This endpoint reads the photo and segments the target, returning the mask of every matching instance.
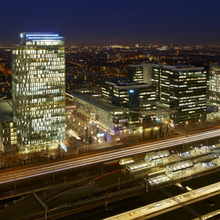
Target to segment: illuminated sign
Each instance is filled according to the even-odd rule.
[[[129,93],[134,93],[134,90],[129,90]]]
[[[97,134],[97,137],[102,137],[106,134],[103,133],[99,133],[101,134]]]

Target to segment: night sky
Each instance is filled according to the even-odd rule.
[[[19,32],[33,32],[42,31],[55,32],[65,36],[67,45],[100,45],[121,44],[126,45],[138,43],[141,44],[155,43],[174,44],[212,44],[220,43],[220,0],[187,0],[181,1],[175,0],[137,0],[133,1],[129,0],[43,0],[34,1],[26,0],[2,0],[0,4],[0,44],[7,46],[11,46],[12,44],[19,43]]]

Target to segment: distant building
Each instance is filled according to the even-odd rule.
[[[220,64],[216,64],[218,65],[210,65],[209,68],[209,99],[211,103],[217,107],[217,111],[220,112]]]
[[[112,52],[108,52],[107,55],[107,59],[123,59],[124,57],[124,53]]]
[[[206,80],[207,72],[203,67],[179,66],[157,65],[152,65],[152,82],[156,87],[157,101],[161,102],[164,105],[172,109],[178,110],[178,115],[175,121],[181,122],[185,122],[193,120],[197,120],[206,119],[206,102],[207,84]]]
[[[21,33],[20,37],[21,43],[16,45],[12,52],[12,93],[13,119],[17,127],[17,144],[20,152],[33,152],[45,149],[56,148],[62,139],[66,138],[65,123],[66,119],[65,110],[65,52],[64,37],[57,34],[45,33]]]

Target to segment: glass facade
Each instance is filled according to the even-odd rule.
[[[175,121],[182,122],[187,122],[193,120],[197,120],[199,121],[206,118],[206,112],[207,80],[207,73],[204,67],[191,67],[177,66],[155,65],[152,70],[153,76],[152,82],[156,86],[157,96],[157,100],[161,102],[164,105],[172,109],[178,110],[178,117]]]
[[[214,65],[210,65],[209,68],[209,97],[210,101],[213,105],[217,106],[217,109],[219,113],[220,111],[220,65],[218,64]]]
[[[43,149],[53,148],[57,147],[60,141],[66,137],[65,125],[65,58],[64,37],[57,34],[43,33],[23,33],[20,35],[21,39],[21,43],[15,46],[12,52],[12,98],[13,116],[17,126],[17,141],[18,147],[21,152],[30,152],[39,151]]]

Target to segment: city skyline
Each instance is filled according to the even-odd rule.
[[[172,47],[159,44],[144,46],[139,41],[127,46],[118,46],[113,44],[109,46],[65,46],[66,39],[65,30],[50,29],[46,32],[37,32],[33,24],[30,32],[20,31],[13,48],[0,48],[0,198],[0,219],[55,219],[59,218],[84,219],[108,219],[163,218],[174,219],[181,213],[182,219],[198,219],[219,216],[219,210],[217,205],[220,201],[220,184],[219,180],[220,160],[220,64],[220,44],[183,46],[173,43]],[[42,21],[42,29],[46,28]]]
[[[1,28],[0,45],[12,46],[21,32],[49,32],[54,31],[66,36],[66,45],[98,45],[121,44],[133,44],[137,43],[142,44],[152,43],[177,44],[215,44],[219,43],[220,33],[216,28],[219,20],[218,10],[220,3],[216,2],[211,3],[207,1],[193,1],[175,2],[171,0],[165,2],[160,0],[152,2],[142,1],[113,1],[110,3],[98,1],[63,1],[62,4],[55,0],[52,4],[48,2],[39,1],[37,5],[24,0],[22,4],[13,0],[9,3],[5,1],[1,5],[4,10],[1,12],[0,19]],[[9,14],[7,9],[11,9]]]

